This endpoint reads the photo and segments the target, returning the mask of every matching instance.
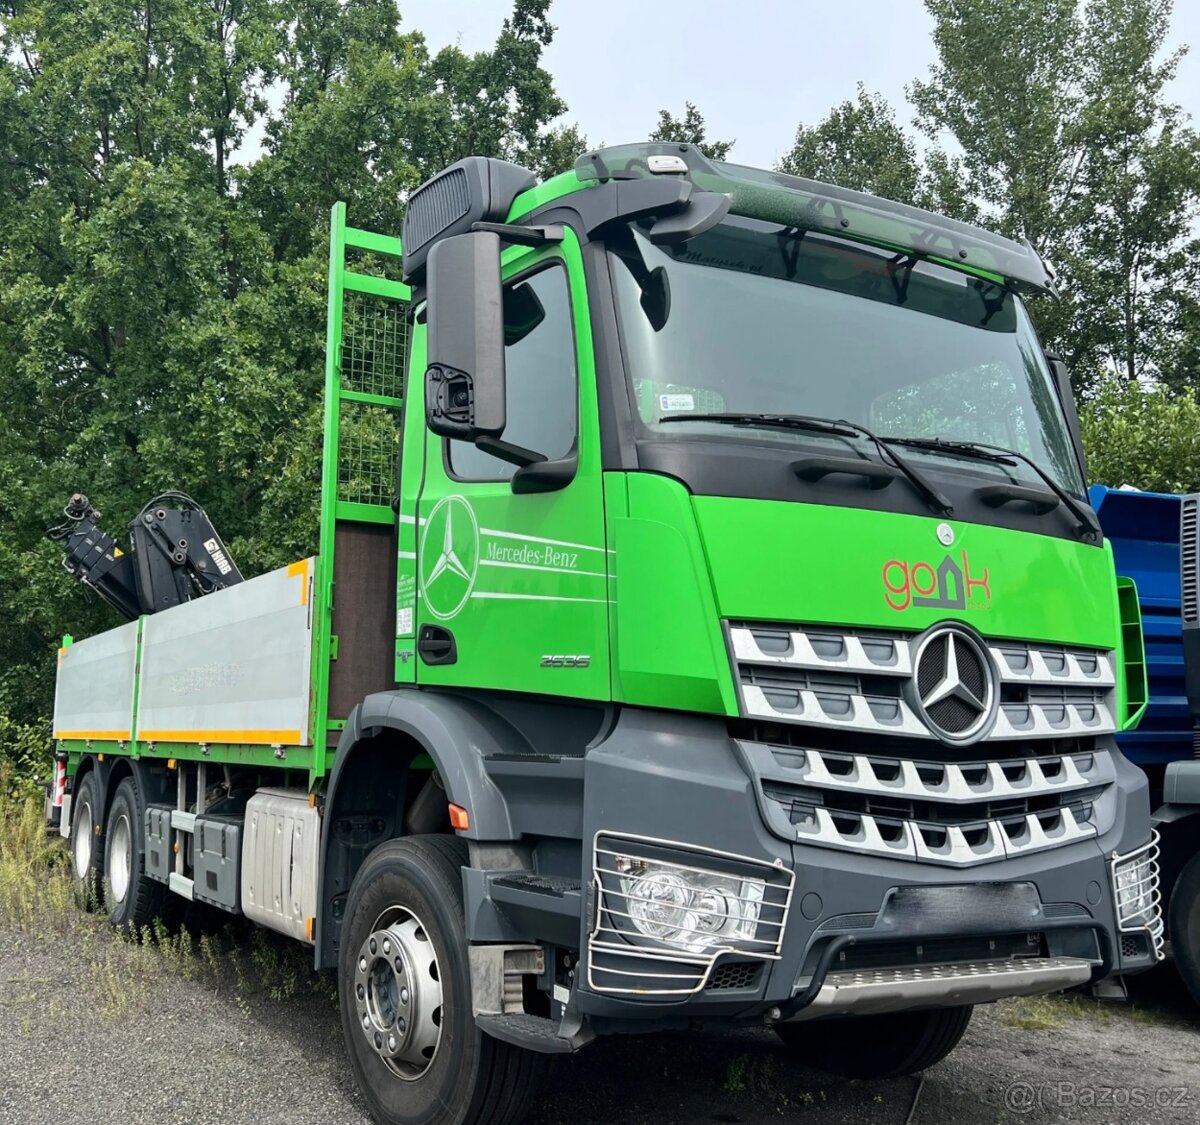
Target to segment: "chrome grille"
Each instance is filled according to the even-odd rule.
[[[848,754],[813,748],[785,747],[747,740],[734,741],[746,772],[754,779],[758,801],[768,827],[779,837],[801,843],[952,866],[968,866],[1040,851],[1096,836],[1111,826],[1113,809],[1102,797],[1116,780],[1115,766],[1108,750],[968,763],[924,761],[881,754]]]
[[[728,636],[738,678],[742,716],[833,729],[927,739],[936,737],[918,717],[906,694],[913,689],[913,660],[917,636],[909,633],[834,629],[824,626],[802,626],[731,622]],[[1108,734],[1115,732],[1115,677],[1112,652],[1007,641],[986,642],[1003,693],[989,740],[1067,738]],[[958,718],[953,711],[954,700],[935,717],[948,732],[953,732]],[[937,668],[927,659],[921,673],[932,675]]]

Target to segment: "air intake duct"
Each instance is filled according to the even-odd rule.
[[[475,222],[504,222],[517,196],[536,185],[537,179],[533,172],[507,161],[475,156],[460,160],[419,186],[408,201],[402,232],[404,280],[411,284],[421,281],[430,247],[438,239],[468,232]]]

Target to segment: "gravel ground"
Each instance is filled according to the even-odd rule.
[[[247,932],[205,940],[233,944],[232,951],[140,948],[120,941],[90,921],[71,917],[39,923],[32,932],[0,927],[0,1123],[18,1125],[163,1125],[167,1123],[250,1125],[366,1125],[367,1119],[347,1068],[330,977],[306,974],[299,949]],[[978,1009],[966,1038],[953,1055],[921,1078],[866,1083],[835,1078],[791,1063],[768,1031],[605,1040],[557,1064],[528,1125],[628,1125],[714,1122],[756,1125],[802,1117],[807,1125],[941,1125],[1056,1121],[1153,1123],[1200,1120],[1200,1020],[1181,998],[1178,978],[1166,967],[1142,983],[1132,1005],[1100,1005],[1081,998],[1005,1003]]]

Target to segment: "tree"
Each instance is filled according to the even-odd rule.
[[[895,200],[910,202],[917,197],[922,171],[914,140],[897,124],[893,110],[881,94],[868,92],[860,81],[855,100],[847,100],[832,109],[824,120],[814,126],[798,125],[792,149],[779,161],[779,171],[878,195]]]
[[[1177,345],[1182,314],[1176,298],[1176,284],[1200,193],[1200,143],[1164,90],[1176,71],[1180,52],[1161,57],[1172,6],[1165,0],[1013,0],[1001,6],[984,0],[925,0],[934,21],[938,59],[927,81],[913,82],[909,92],[923,130],[931,139],[948,132],[960,147],[967,188],[991,224],[1013,237],[1026,237],[1060,269],[1063,303],[1038,302],[1034,311],[1044,338],[1064,353],[1082,386],[1106,369],[1117,369],[1128,379],[1160,374],[1159,358]]]
[[[695,145],[705,156],[717,161],[724,161],[735,141],[711,141],[707,139],[706,122],[694,103],[686,100],[684,117],[677,119],[666,109],[660,110],[657,126],[647,139],[654,141],[681,142]]]
[[[1192,387],[1173,394],[1162,388],[1148,388],[1112,373],[1098,381],[1092,393],[1080,403],[1081,432],[1088,457],[1089,479],[1112,486],[1129,485],[1143,490],[1166,492],[1200,492],[1200,400]]]
[[[958,163],[939,150],[931,150],[923,160],[911,135],[897,123],[894,111],[882,94],[870,92],[859,82],[856,97],[832,108],[827,116],[815,126],[798,125],[793,146],[778,164],[780,171],[932,209],[954,217],[973,220],[977,210],[960,189],[961,173]]]
[[[553,34],[547,0],[515,0],[491,50],[468,54],[453,46],[431,55],[420,32],[402,29],[392,0],[175,0],[162,7],[144,2],[45,0],[37,5],[6,5],[0,23],[0,481],[0,741],[44,729],[51,702],[53,654],[62,632],[85,635],[113,624],[111,613],[63,574],[57,548],[42,537],[73,490],[87,491],[115,533],[158,490],[181,488],[205,505],[244,571],[254,574],[315,549],[328,211],[335,199],[347,198],[355,224],[398,233],[408,192],[439,167],[469,153],[509,157],[556,170],[586,145],[576,130],[551,125],[565,110],[540,59]],[[262,152],[249,167],[238,158],[250,129],[261,129]]]

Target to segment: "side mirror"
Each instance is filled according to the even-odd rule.
[[[522,341],[545,320],[545,309],[532,286],[527,283],[521,283],[505,291],[503,299],[504,343],[506,347],[514,346]]]
[[[500,267],[500,238],[492,232],[473,232],[442,239],[429,250],[427,269],[427,311],[428,337],[425,397],[428,428],[437,435],[473,442],[482,437],[498,437],[505,428],[505,376],[503,307]]]

